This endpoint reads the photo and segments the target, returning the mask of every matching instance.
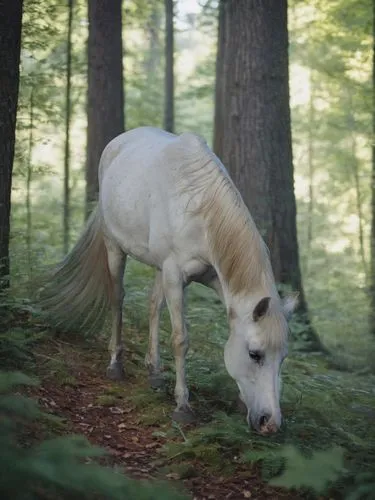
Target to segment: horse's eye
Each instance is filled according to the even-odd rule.
[[[262,354],[257,351],[249,351],[249,356],[254,362],[259,363],[262,359]]]

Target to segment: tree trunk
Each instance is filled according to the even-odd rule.
[[[70,150],[70,133],[71,111],[71,69],[72,35],[73,5],[73,0],[68,0],[68,21],[67,44],[67,62],[66,75],[67,79],[66,88],[66,105],[65,128],[65,147],[64,170],[64,191],[63,214],[63,250],[64,254],[67,254],[69,249],[70,229]]]
[[[161,63],[161,54],[160,47],[161,45],[159,37],[160,27],[161,29],[162,14],[159,3],[155,3],[152,9],[150,18],[147,27],[147,33],[149,37],[149,50],[148,56],[145,62],[145,70],[147,77],[147,82],[151,85],[157,71],[158,67]]]
[[[174,25],[173,0],[165,0],[165,76],[165,95],[164,118],[164,129],[170,132],[174,132]]]
[[[0,260],[0,292],[6,289],[9,285],[9,247],[12,173],[14,155],[15,139],[15,132],[19,83],[19,70],[23,0],[0,0],[0,138]]]
[[[372,59],[372,66],[373,64],[372,73],[372,125],[372,167],[371,192],[372,199],[371,204],[372,223],[371,221],[371,267],[370,272],[371,276],[370,299],[370,330],[375,336],[375,0],[373,0],[373,12],[372,16],[373,26],[373,36]]]
[[[226,73],[224,65],[225,63],[225,59],[224,52],[227,41],[226,42],[227,18],[226,12],[227,6],[227,0],[220,0],[219,4],[218,27],[218,40],[217,45],[216,68],[215,91],[214,131],[213,144],[213,149],[216,155],[222,160],[223,154],[224,130],[224,115],[225,93],[225,77]]]
[[[88,91],[87,114],[88,119],[87,136],[86,194],[86,218],[97,200],[98,188],[98,169],[100,157],[106,145],[115,137],[124,131],[124,101],[122,51],[122,0],[88,0],[89,33],[88,40]]]
[[[227,11],[227,33],[224,53],[225,81],[225,105],[223,162],[227,166],[247,205],[270,251],[276,282],[300,292],[299,314],[305,325],[301,339],[305,348],[315,350],[323,348],[310,323],[302,285],[296,227],[296,205],[294,191],[288,75],[288,53],[287,0],[228,0]]]
[[[28,152],[27,165],[26,188],[26,222],[27,226],[26,231],[26,242],[28,262],[29,276],[31,279],[32,275],[31,243],[32,233],[32,224],[31,201],[31,194],[32,172],[32,154],[34,143],[33,137],[34,125],[34,83],[32,80],[31,87],[30,99],[29,120],[29,137]]]
[[[310,74],[310,89],[308,123],[308,166],[309,188],[308,213],[307,226],[307,237],[306,260],[305,271],[308,276],[309,266],[311,258],[311,249],[313,238],[313,223],[314,201],[314,141],[315,119],[315,107],[314,103],[315,99],[315,85],[311,69]]]
[[[359,254],[362,264],[363,269],[367,285],[369,281],[368,278],[367,264],[365,252],[364,231],[364,219],[361,192],[360,178],[358,166],[357,150],[356,121],[353,113],[354,111],[351,90],[349,90],[347,110],[347,126],[350,133],[350,170],[354,181],[356,205],[358,221]]]

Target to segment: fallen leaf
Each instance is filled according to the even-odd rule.
[[[110,407],[110,409],[109,409],[111,413],[118,414],[123,414],[124,412],[125,411],[118,407]]]
[[[180,478],[179,474],[175,472],[171,473],[170,473],[166,475],[167,478],[177,480]]]
[[[109,449],[111,454],[117,456],[122,456],[122,452],[119,451],[115,449],[111,448]]]
[[[159,443],[155,442],[156,443],[150,443],[145,446],[147,450],[148,449],[149,449],[159,446]]]

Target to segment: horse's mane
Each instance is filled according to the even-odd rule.
[[[183,169],[185,181],[183,189],[197,195],[198,204],[194,204],[194,213],[202,216],[206,223],[209,246],[213,260],[217,265],[230,290],[234,294],[246,293],[250,290],[265,289],[276,293],[268,250],[241,196],[220,161],[212,152],[201,137],[189,133],[180,135],[180,140],[189,145],[189,159],[185,158]]]

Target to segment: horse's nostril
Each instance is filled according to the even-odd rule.
[[[268,414],[264,414],[266,415],[262,415],[259,420],[259,428],[261,429],[267,424],[270,419],[270,415]]]

